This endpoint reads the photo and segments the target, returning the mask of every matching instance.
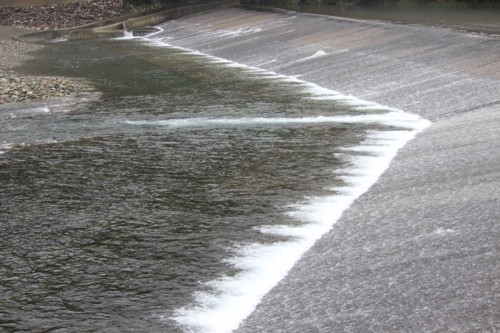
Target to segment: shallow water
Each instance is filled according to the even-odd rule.
[[[371,182],[358,177],[379,166],[378,151],[394,153],[415,126],[403,124],[419,121],[396,112],[396,116],[385,116],[393,111],[370,103],[344,102],[327,94],[322,95],[300,80],[281,77],[210,58],[200,54],[139,40],[116,40],[112,41],[55,43],[38,52],[37,59],[22,68],[27,72],[85,77],[94,83],[99,93],[69,101],[7,107],[1,112],[0,153],[0,286],[3,297],[0,302],[0,327],[6,331],[149,332],[215,331],[190,320],[196,315],[184,311],[200,303],[200,295],[220,296],[222,286],[214,286],[217,277],[226,276],[228,280],[246,270],[271,277],[274,269],[244,262],[251,252],[257,262],[270,249],[282,249],[281,261],[292,253],[298,255],[320,235],[315,228],[296,229],[302,234],[299,238],[290,227],[317,225],[326,230],[335,221],[333,217],[323,224],[316,221],[325,219],[321,198],[331,207],[336,208],[332,198],[348,197],[343,210],[354,196],[343,193],[357,182]],[[250,280],[244,276],[230,283],[244,289]]]

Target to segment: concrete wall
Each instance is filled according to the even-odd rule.
[[[18,38],[27,40],[38,41],[53,39],[69,35],[71,40],[76,40],[106,38],[110,38],[123,36],[126,31],[132,32],[136,35],[144,35],[147,31],[151,32],[150,27],[166,21],[201,12],[218,8],[235,6],[239,2],[232,0],[224,1],[206,1],[182,7],[178,7],[159,11],[146,15],[139,13],[132,15],[103,21],[75,28],[55,30],[36,32],[24,35]]]

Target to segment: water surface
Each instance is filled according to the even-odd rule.
[[[311,223],[310,214],[289,214],[315,198],[330,198],[357,176],[355,171],[369,169],[377,154],[411,129],[383,119],[389,111],[370,104],[348,106],[331,98],[319,98],[299,81],[274,77],[240,67],[216,63],[203,55],[135,40],[55,43],[38,52],[36,59],[21,69],[26,72],[84,77],[96,84],[97,93],[67,101],[9,106],[1,112],[0,153],[0,287],[3,296],[0,302],[0,328],[7,331],[138,332],[181,332],[195,329],[204,332],[211,329],[172,318],[197,303],[200,290],[218,297],[208,282],[222,276],[233,277],[245,270],[238,262],[252,246],[281,245],[297,238],[288,232],[278,232],[272,228],[295,227]]]

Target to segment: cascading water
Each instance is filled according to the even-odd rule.
[[[2,308],[0,327],[11,331],[55,330],[145,332],[153,331],[219,333],[233,332],[320,238],[324,237],[345,211],[377,181],[401,147],[430,123],[415,115],[384,105],[407,106],[428,115],[434,110],[403,94],[415,84],[440,88],[422,90],[431,106],[445,104],[434,97],[450,91],[467,91],[459,73],[443,74],[425,62],[416,66],[400,59],[387,63],[384,52],[376,49],[375,39],[389,40],[373,23],[336,22],[337,29],[356,30],[356,39],[341,46],[327,35],[332,23],[323,19],[233,9],[206,14],[202,23],[197,15],[163,24],[160,31],[146,38],[128,37],[114,40],[55,43],[42,50],[26,69],[35,72],[83,76],[94,82],[99,92],[60,103],[7,107],[0,115],[3,127],[0,137],[1,220],[1,270]],[[474,96],[462,104],[468,108],[494,93],[496,85],[481,77],[474,82],[486,87],[481,97]],[[366,75],[353,75],[361,60],[367,62]],[[358,46],[373,42],[375,51],[369,54]],[[439,82],[428,83],[424,73],[436,73]],[[409,77],[400,75],[400,67],[408,71]],[[404,45],[391,48],[408,52]],[[453,111],[442,107],[441,114]]]
[[[3,235],[18,235],[9,239],[3,255],[5,266],[3,288],[9,295],[12,320],[9,327],[28,329],[39,318],[46,318],[43,328],[64,327],[70,322],[83,331],[111,327],[148,331],[156,327],[174,331],[178,325],[206,332],[230,332],[249,314],[264,294],[283,277],[293,264],[335,221],[354,199],[367,189],[384,169],[399,147],[428,123],[406,113],[346,96],[297,79],[254,68],[145,40],[121,39],[99,45],[59,43],[47,52],[61,48],[67,52],[51,66],[67,72],[85,73],[99,85],[102,92],[87,101],[70,104],[8,109],[2,115],[4,123],[2,166],[4,215]],[[110,73],[110,60],[118,68],[130,68],[129,72],[103,78],[101,72]],[[93,59],[83,53],[73,59],[70,50],[93,52]],[[52,298],[51,315],[44,310],[43,300]],[[87,309],[90,317],[77,315],[81,309]],[[118,320],[113,313],[123,316],[128,312],[127,319]],[[39,297],[35,288],[44,284]],[[141,89],[129,85],[132,78]],[[45,250],[34,254],[32,246]],[[7,200],[14,192],[18,193],[15,200]],[[172,63],[155,66],[166,59]],[[18,228],[21,218],[26,228]],[[18,207],[23,207],[23,214],[16,213]]]
[[[205,283],[209,290],[204,292],[196,292],[196,304],[175,310],[173,319],[180,324],[188,331],[207,333],[231,333],[252,312],[262,297],[284,277],[294,264],[321,236],[327,232],[354,200],[370,188],[389,165],[399,149],[430,123],[417,116],[374,103],[347,96],[292,77],[283,76],[257,68],[253,68],[212,56],[204,55],[199,52],[178,48],[189,55],[203,56],[219,66],[240,67],[244,72],[257,73],[264,80],[287,83],[293,82],[304,91],[304,99],[317,100],[341,103],[345,107],[365,114],[359,115],[346,115],[293,118],[289,117],[251,118],[195,118],[175,120],[135,121],[127,121],[128,124],[142,126],[158,126],[170,128],[199,127],[215,128],[220,127],[255,127],[321,124],[370,124],[393,127],[400,130],[375,130],[367,132],[366,137],[358,146],[340,147],[341,151],[335,157],[347,160],[347,166],[341,169],[333,170],[343,182],[344,186],[330,188],[331,195],[307,198],[303,203],[292,205],[293,209],[285,214],[300,224],[294,226],[284,225],[261,225],[254,228],[259,232],[287,238],[290,240],[267,244],[253,243],[235,246],[236,255],[224,260],[237,270],[236,275],[222,276]],[[152,41],[156,47],[173,47],[160,39]],[[324,52],[318,52],[305,60],[320,57]]]

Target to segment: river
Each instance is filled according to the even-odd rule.
[[[428,234],[451,238],[460,227],[448,227],[442,223],[429,230],[419,230],[419,213],[401,218],[416,224],[402,229],[390,216],[380,222],[381,236],[371,220],[399,210],[391,204],[393,199],[367,201],[371,209],[347,210],[354,202],[376,183],[401,148],[430,123],[419,116],[440,120],[484,104],[494,105],[498,82],[491,78],[494,54],[468,77],[456,69],[481,41],[481,37],[456,34],[461,49],[439,43],[452,32],[411,26],[355,22],[298,15],[229,9],[192,16],[162,24],[158,33],[142,38],[51,43],[36,54],[36,59],[19,70],[25,72],[83,77],[93,82],[97,91],[61,101],[6,107],[0,115],[1,236],[1,328],[7,331],[142,332],[180,332],[225,333],[233,331],[257,308],[245,331],[289,331],[304,332],[313,327],[334,327],[330,321],[354,317],[358,325],[374,321],[367,315],[377,293],[363,292],[359,298],[345,296],[378,285],[377,292],[398,295],[407,291],[406,283],[379,286],[387,277],[370,275],[379,267],[389,267],[383,272],[392,272],[401,260],[414,260],[421,252],[391,256],[390,237],[399,247],[409,234],[425,242]],[[336,260],[329,248],[336,248],[356,270],[332,269],[334,264],[323,265],[321,261]],[[345,211],[369,215],[331,231]],[[390,43],[390,52],[413,55],[415,62],[409,64],[404,57],[390,57],[378,48],[380,40]],[[359,272],[358,263],[362,263],[368,272],[351,276],[351,284],[327,276]],[[447,62],[447,73],[435,67],[451,47],[458,57]],[[396,179],[383,193],[392,194],[394,189],[415,189]],[[481,55],[492,53],[497,44],[486,38]],[[352,238],[369,243],[343,252]],[[336,315],[311,317],[333,309],[332,300],[341,308]],[[417,175],[427,169],[418,161],[411,163]],[[432,177],[418,177],[418,185],[434,183]],[[433,205],[437,191],[419,205]],[[413,50],[400,35],[412,34]],[[353,301],[369,310],[344,308]],[[308,251],[323,239],[321,250]],[[336,241],[323,246],[331,237],[346,237]],[[449,102],[451,94],[467,96]],[[425,52],[435,40],[440,46]],[[380,253],[385,256],[365,262]],[[484,247],[492,242],[483,237]],[[309,273],[316,278],[303,279]],[[303,269],[312,263],[313,270]]]
[[[323,200],[350,199],[349,195],[334,195],[357,183],[347,177],[356,167],[366,173],[357,180],[369,185],[379,172],[369,161],[387,160],[386,153],[398,148],[420,121],[408,115],[319,89],[293,78],[280,76],[167,46],[133,39],[93,42],[65,42],[52,44],[41,51],[26,70],[39,73],[85,77],[94,82],[99,92],[71,103],[18,107],[1,112],[3,153],[0,157],[2,188],[2,286],[4,314],[2,327],[16,331],[72,330],[81,332],[102,331],[181,331],[173,320],[174,312],[190,305],[196,292],[204,289],[222,306],[253,307],[252,295],[243,295],[237,304],[221,297],[205,284],[217,278],[237,276],[232,283],[244,289],[247,284],[282,278],[283,273],[318,235],[318,229],[328,229],[336,218],[327,216],[315,217]],[[285,267],[269,267],[269,260],[279,260]],[[269,251],[281,250],[272,258],[268,257]],[[217,320],[228,321],[221,313]],[[337,209],[343,209],[346,203],[339,203]],[[256,262],[243,265],[250,258]],[[312,209],[308,214],[298,212]]]

